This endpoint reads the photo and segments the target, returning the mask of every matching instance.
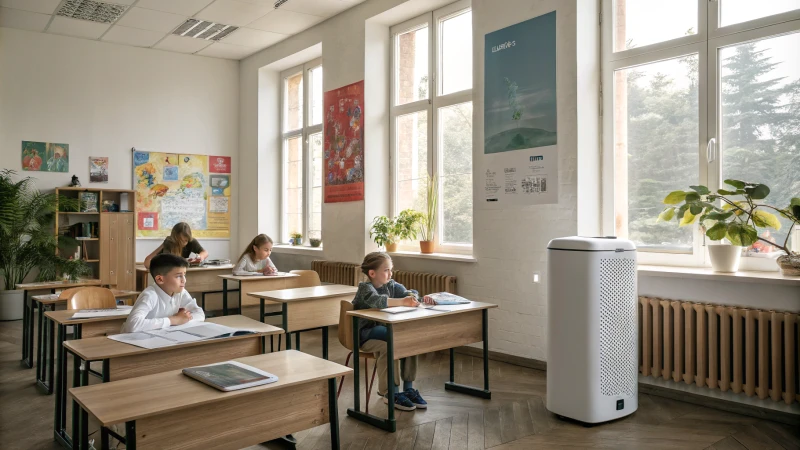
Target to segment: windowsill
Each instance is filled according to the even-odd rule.
[[[439,260],[457,262],[474,263],[478,261],[471,255],[453,254],[439,253],[423,254],[418,252],[404,251],[397,251],[388,253],[393,257],[397,256],[402,257]]]
[[[724,273],[714,272],[711,268],[703,267],[655,266],[657,265],[639,265],[637,270],[640,275],[657,277],[678,278],[687,278],[711,281],[726,281],[771,284],[794,286],[800,286],[800,277],[784,276],[778,271],[739,271],[735,273]]]
[[[322,256],[323,251],[322,247],[299,246],[295,246],[286,244],[277,244],[273,246],[273,251],[277,253],[290,254],[309,255],[318,256]]]

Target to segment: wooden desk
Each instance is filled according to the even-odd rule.
[[[43,325],[40,320],[37,345],[37,356],[36,371],[37,387],[48,395],[52,393],[53,366],[54,352],[54,348],[60,348],[61,342],[58,347],[54,347],[53,342],[55,338],[54,331],[54,325],[52,321],[48,322]],[[66,300],[59,300],[59,294],[49,294],[32,296],[33,301],[40,313],[47,310],[54,311],[57,305],[66,304]],[[111,289],[112,292],[117,299],[125,298],[129,299],[137,297],[140,292],[134,291]],[[101,318],[104,319],[119,319],[121,317]],[[72,316],[72,312],[69,312],[68,318]],[[125,317],[120,319],[124,321]]]
[[[127,450],[192,448],[215,449],[243,448],[330,422],[332,449],[340,449],[335,379],[353,372],[350,368],[306,354],[291,350],[268,354],[234,359],[278,376],[278,382],[237,391],[223,392],[188,377],[177,370],[111,383],[70,389],[70,394],[81,407],[82,423],[87,423],[89,413],[101,423],[101,449],[108,449],[111,425],[125,423],[126,437],[114,436],[125,440]],[[81,436],[81,442],[88,442],[87,429],[83,429]]]
[[[416,311],[406,313],[392,314],[376,310],[357,310],[346,313],[353,319],[353,368],[356,374],[359,370],[359,344],[358,320],[363,319],[373,320],[387,327],[387,344],[388,386],[394,386],[394,360],[445,349],[450,349],[450,374],[449,381],[445,383],[445,389],[483,398],[490,399],[488,361],[488,309],[498,307],[494,304],[477,302],[464,305],[439,306],[449,311],[440,311],[420,308]],[[454,348],[483,341],[484,389],[454,383]],[[354,377],[354,407],[347,410],[349,416],[390,432],[396,432],[396,424],[394,416],[394,397],[393,390],[389,388],[388,405],[388,420],[360,411],[360,393],[358,377]]]
[[[62,290],[75,287],[88,286],[99,286],[102,282],[98,279],[84,279],[72,282],[56,281],[17,284],[16,289],[24,291],[23,296],[24,307],[23,312],[22,347],[22,364],[29,368],[33,368],[33,336],[34,328],[33,319],[34,303],[28,299],[28,291],[45,290],[50,290],[53,295],[58,288]],[[41,333],[43,322],[43,311],[39,310],[39,332]]]
[[[222,274],[230,274],[234,266],[233,264],[227,264],[223,265],[216,265],[188,267],[186,274],[186,288],[190,293],[197,294],[201,294],[198,300],[202,298],[202,292],[222,292],[222,283],[218,276]],[[149,270],[142,265],[137,265],[136,270],[136,284],[137,290],[144,290],[149,284]]]
[[[254,306],[257,304],[255,300],[247,302],[245,295],[254,292],[267,291],[303,287],[299,285],[300,279],[299,275],[290,273],[286,273],[281,275],[261,276],[252,276],[218,275],[222,279],[223,305],[223,315],[228,315],[228,281],[239,281],[239,312],[242,313],[243,306]],[[260,320],[263,320],[264,315],[264,302],[261,302],[261,309]],[[277,313],[266,315],[277,315]]]
[[[82,362],[102,361],[103,366],[102,375],[103,382],[120,380],[198,365],[209,364],[234,358],[261,354],[265,350],[265,336],[284,333],[282,329],[242,316],[237,315],[210,319],[206,321],[231,327],[256,331],[256,334],[237,336],[223,339],[205,340],[156,349],[147,349],[112,340],[105,337],[97,337],[68,341],[64,343],[59,353],[58,368],[55,379],[56,400],[55,417],[55,440],[70,449],[72,445],[66,432],[66,400],[67,352],[73,355],[73,388],[88,384],[88,371],[81,370]],[[72,422],[74,437],[79,425],[77,418],[77,407],[73,401]],[[59,334],[65,333],[65,325],[59,325]]]
[[[324,359],[328,359],[328,326],[339,324],[340,304],[342,300],[352,300],[359,287],[334,284],[321,286],[277,290],[261,292],[250,292],[246,295],[259,299],[262,319],[266,301],[282,304],[282,327],[287,334],[287,349],[292,349],[291,336],[292,331],[296,333],[297,350],[300,350],[300,332],[318,329],[322,328],[322,353]]]

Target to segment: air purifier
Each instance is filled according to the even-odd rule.
[[[566,237],[551,240],[548,245],[548,300],[547,409],[560,416],[591,424],[613,420],[633,413],[638,407],[637,294],[636,249],[632,241],[614,238]]]

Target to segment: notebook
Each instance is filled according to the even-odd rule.
[[[433,298],[437,305],[453,305],[468,304],[472,302],[465,298],[456,295],[451,293],[442,292],[438,293],[427,294],[429,297]]]
[[[92,309],[80,310],[74,313],[71,319],[77,319],[101,317],[126,316],[130,314],[133,306],[122,305],[118,305],[117,308],[99,309]]]
[[[166,329],[152,330],[140,332],[126,333],[108,336],[108,338],[116,341],[149,349],[166,347],[188,342],[237,336],[254,333],[253,331],[237,329],[209,322],[196,322],[192,321],[183,325],[170,327]]]
[[[381,309],[380,311],[392,314],[404,313],[418,310],[418,308],[416,307],[398,306],[396,307],[392,307]]]
[[[242,389],[272,383],[278,381],[278,377],[272,374],[248,365],[235,361],[228,361],[209,365],[186,368],[182,370],[183,374],[189,377],[225,392]]]

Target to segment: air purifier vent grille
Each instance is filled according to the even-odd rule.
[[[600,261],[600,373],[600,384],[602,396],[634,396],[636,392],[637,342],[636,320],[637,316],[636,291],[636,262],[632,259],[608,258]]]

